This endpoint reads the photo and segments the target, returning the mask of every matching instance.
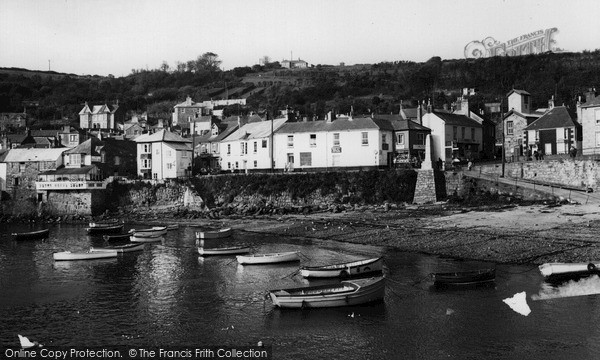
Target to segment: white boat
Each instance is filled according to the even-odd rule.
[[[122,231],[124,224],[123,222],[112,222],[108,223],[90,223],[88,228],[86,228],[86,231],[91,234],[105,233],[109,233],[118,232]]]
[[[585,277],[591,275],[600,273],[600,263],[589,262],[591,263],[544,263],[538,267],[542,275],[547,279],[553,280],[554,279],[559,280],[565,278]]]
[[[377,301],[383,300],[385,293],[385,284],[384,277],[377,277],[373,278],[368,278],[343,281],[339,283],[309,287],[274,290],[269,290],[269,295],[274,305],[283,308],[317,308],[347,306],[359,305]]]
[[[159,242],[163,240],[164,239],[163,235],[142,235],[135,233],[133,233],[130,238],[131,243],[132,242],[144,243],[155,242]]]
[[[245,254],[250,252],[250,247],[240,246],[234,247],[211,248],[198,247],[198,252],[201,256],[216,255],[226,255]]]
[[[196,233],[196,239],[210,239],[225,238],[231,236],[232,232],[232,228],[224,228],[216,230],[198,231]]]
[[[300,260],[299,256],[297,252],[284,252],[280,253],[255,254],[249,255],[239,255],[236,257],[239,264],[269,264],[285,262],[298,261]]]
[[[165,226],[155,226],[155,227],[143,229],[131,229],[129,232],[139,237],[148,236],[165,235],[167,232],[167,227]]]
[[[94,247],[90,248],[90,252],[107,252],[116,251],[119,253],[132,252],[137,251],[141,251],[146,247],[145,243],[129,243],[127,244],[114,246],[100,247]]]
[[[335,277],[347,277],[379,272],[382,272],[383,268],[383,260],[382,256],[377,258],[374,258],[349,262],[322,266],[305,266],[300,268],[300,275],[304,277],[326,278]]]
[[[67,251],[55,253],[53,255],[54,260],[57,261],[85,260],[103,259],[112,258],[117,258],[117,252],[115,249],[114,251],[100,252],[73,252]]]

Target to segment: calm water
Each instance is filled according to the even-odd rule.
[[[125,254],[116,259],[73,262],[54,262],[51,253],[66,250],[86,250],[92,245],[102,245],[101,238],[87,235],[83,226],[64,225],[52,226],[50,239],[14,242],[8,235],[13,231],[26,229],[22,226],[2,225],[0,232],[0,347],[18,345],[17,333],[50,346],[184,345],[191,346],[228,345],[232,346],[255,345],[260,341],[273,345],[274,358],[281,359],[524,359],[600,359],[600,296],[596,295],[534,301],[530,297],[542,291],[544,284],[537,270],[531,267],[499,266],[496,286],[455,290],[436,290],[425,277],[431,272],[482,267],[490,264],[458,261],[398,252],[374,247],[273,237],[240,232],[225,240],[208,240],[206,246],[252,244],[256,252],[301,251],[306,265],[326,264],[380,255],[385,256],[388,280],[384,302],[368,306],[345,308],[301,310],[279,310],[263,297],[267,289],[325,283],[328,279],[310,282],[292,274],[299,263],[261,266],[239,266],[233,257],[211,257],[203,259],[197,255],[193,228],[185,227],[169,232],[162,243],[148,245],[143,252]],[[526,290],[532,312],[527,318],[511,310],[502,300]]]

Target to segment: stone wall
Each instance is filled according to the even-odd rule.
[[[468,195],[483,194],[494,194],[508,198],[519,199],[529,201],[548,201],[553,202],[561,200],[558,197],[546,192],[538,191],[490,180],[465,176],[461,176],[463,185],[457,195],[463,198],[467,197]]]
[[[559,160],[553,160],[533,161],[509,163],[505,164],[505,176],[507,177],[531,180],[543,183],[565,185],[584,189],[591,188],[595,192],[600,191],[600,162],[592,160],[576,159],[561,159]],[[481,165],[481,173],[490,174],[501,174],[501,164]]]
[[[105,193],[101,190],[89,190],[87,191],[48,191],[47,200],[44,204],[42,209],[45,214],[54,216],[71,215],[89,216],[101,214],[105,208]]]

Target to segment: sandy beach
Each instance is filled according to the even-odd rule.
[[[246,231],[298,238],[306,238],[367,244],[391,247],[404,251],[417,252],[461,259],[481,260],[499,263],[530,264],[539,264],[547,262],[586,262],[600,259],[600,242],[597,236],[600,226],[600,208],[598,204],[586,205],[567,204],[563,205],[508,205],[467,209],[444,203],[421,206],[411,205],[395,207],[368,207],[336,213],[320,212],[303,215],[261,216],[238,218],[225,218],[210,222]]]

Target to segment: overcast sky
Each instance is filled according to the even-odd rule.
[[[225,70],[240,66],[252,66],[265,55],[276,61],[301,58],[311,64],[355,64],[405,60],[423,62],[434,56],[449,59],[463,58],[465,45],[474,40],[480,41],[489,36],[501,42],[542,29],[557,28],[556,46],[571,52],[600,49],[600,0],[305,0],[301,1],[281,0],[0,0],[0,67],[17,67],[35,70],[51,70],[68,73],[125,76],[133,69],[158,68],[164,60],[173,68],[177,61],[187,62],[206,52],[217,53]]]

